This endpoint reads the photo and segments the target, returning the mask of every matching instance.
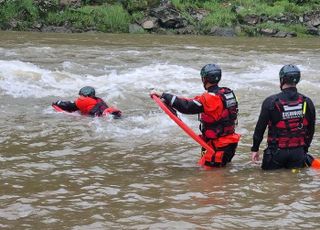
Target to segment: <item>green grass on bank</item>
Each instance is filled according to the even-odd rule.
[[[208,27],[213,26],[220,26],[222,27],[227,26],[231,26],[236,23],[237,19],[236,15],[232,10],[232,5],[226,4],[228,5],[224,5],[220,3],[214,2],[206,2],[202,5],[204,9],[210,11],[210,14],[201,22],[202,26]]]
[[[111,5],[107,6],[84,6],[76,9],[70,8],[63,11],[57,12],[52,12],[48,14],[46,20],[47,24],[61,26],[66,23],[70,24],[76,28],[81,29],[95,29],[104,32],[128,32],[128,25],[131,21],[129,14],[125,11],[121,5]]]
[[[319,0],[313,1],[305,1],[304,0],[305,4],[299,5],[295,3],[294,2],[294,1],[285,0],[273,1],[255,1],[247,0],[245,4],[241,5],[243,1],[236,1],[239,7],[241,7],[239,12],[241,16],[250,15],[265,15],[271,17],[275,17],[288,14],[293,15],[299,16],[316,9],[318,4],[318,8],[320,6],[319,4]]]
[[[144,18],[148,9],[159,5],[160,0],[82,0],[82,6],[75,6],[63,7],[59,5],[59,0],[0,0],[0,29],[14,28],[16,30],[25,30],[33,27],[37,24],[60,26],[68,25],[79,30],[96,30],[104,32],[128,32],[129,24],[139,21]],[[230,27],[238,25],[243,22],[244,18],[248,15],[253,15],[262,16],[266,18],[279,18],[285,16],[292,18],[298,18],[306,13],[320,9],[320,0],[217,0],[171,0],[172,4],[189,23],[195,26],[199,32],[206,34],[213,26],[226,27]],[[306,33],[306,27],[297,21],[296,24],[285,25],[277,23],[265,22],[255,26],[254,28],[244,25],[245,30],[250,35],[262,28],[266,28],[275,29],[283,31],[294,31],[298,33]],[[205,17],[198,21],[194,16],[197,11],[206,12]]]
[[[200,22],[190,21],[201,28],[204,32],[215,26],[226,27],[236,25],[237,23],[242,21],[245,16],[250,15],[263,16],[267,18],[277,18],[285,16],[288,16],[292,18],[297,18],[309,12],[320,9],[320,0],[236,0],[232,1],[220,0],[213,1],[197,0],[172,0],[172,4],[183,12],[188,12],[188,9],[205,9],[209,14]],[[279,23],[262,23],[254,27],[250,26],[244,26],[245,32],[252,36],[256,36],[258,30],[266,28],[289,32],[289,31],[298,33],[299,35],[307,32],[306,27],[301,24],[297,24],[287,25]]]
[[[210,12],[208,16],[212,18],[216,17],[221,19],[211,20],[215,21],[219,24],[228,24],[233,22],[236,14],[235,11],[238,10],[238,12],[241,16],[252,15],[264,15],[268,16],[273,17],[279,16],[287,14],[295,15],[299,16],[314,10],[320,9],[320,0],[236,0],[232,1],[222,0],[209,1],[201,0],[172,0],[172,4],[179,9],[183,11],[186,11],[191,8],[194,9],[204,9]],[[216,14],[219,16],[212,16]]]
[[[189,23],[193,24],[197,26],[203,31],[210,30],[211,27],[216,26],[220,26],[222,27],[227,26],[231,26],[236,23],[237,19],[236,15],[233,11],[230,4],[225,5],[219,1],[202,1],[180,0],[172,0],[172,4],[181,11],[183,16],[188,19]],[[195,21],[189,14],[191,8],[196,10],[203,9],[209,12],[207,16],[203,20],[199,22]]]
[[[72,26],[75,28],[84,30],[89,29],[95,29],[104,32],[128,32],[128,26],[132,19],[128,12],[119,4],[112,5],[86,6],[75,8],[70,7],[62,10],[46,10],[44,15],[40,7],[41,5],[37,4],[32,0],[8,0],[0,5],[0,28],[5,29],[10,28],[10,26],[15,25],[15,28],[19,30],[24,30],[33,27],[36,22],[40,22],[48,25],[61,26],[67,24]],[[54,9],[58,9],[58,1],[52,0],[52,4],[56,4]]]
[[[242,30],[243,35],[250,36],[262,36],[260,32],[260,31],[264,29],[268,29],[277,31],[288,32],[294,32],[300,37],[307,37],[311,36],[306,34],[307,30],[308,29],[304,26],[300,24],[294,24],[288,25],[281,23],[262,23],[254,27],[246,25],[242,27],[243,31]]]
[[[16,26],[20,29],[25,29],[30,26],[39,19],[39,12],[38,7],[34,4],[33,0],[23,0],[19,1],[19,3],[16,1],[12,1],[8,0],[0,6],[0,16],[1,28],[5,29],[11,24],[16,24]]]

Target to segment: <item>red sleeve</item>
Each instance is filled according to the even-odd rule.
[[[201,95],[194,98],[197,100],[202,104],[204,109],[204,113],[211,116],[212,117],[216,120],[219,120],[221,116],[223,109],[223,105],[222,101],[219,96],[212,93],[205,93]]]

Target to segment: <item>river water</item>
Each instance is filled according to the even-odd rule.
[[[299,91],[312,98],[319,113],[320,99],[320,39],[220,38],[211,37],[95,34],[59,34],[0,32],[0,96],[1,100],[0,133],[0,229],[71,229],[75,230],[96,229],[320,229],[320,171],[304,169],[298,171],[284,170],[264,172],[257,166],[250,164],[250,154],[251,138],[263,99],[279,91],[278,73],[283,64],[296,63],[302,71],[302,80],[298,86]],[[187,136],[153,103],[148,94],[151,88],[191,97],[203,92],[199,72],[200,68],[206,63],[219,63],[223,70],[223,78],[220,85],[234,89],[240,104],[239,124],[236,131],[242,135],[237,154],[227,168],[205,171],[198,167],[199,145]],[[59,99],[72,100],[76,98],[79,88],[89,84],[96,88],[97,95],[123,111],[123,119],[94,118],[56,113],[51,109],[51,102]],[[315,156],[320,157],[319,121],[311,150]],[[199,124],[196,116],[181,115],[182,119],[196,131]]]

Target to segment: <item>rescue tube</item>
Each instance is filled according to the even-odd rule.
[[[173,109],[168,108],[168,106],[164,103],[162,101],[157,95],[154,94],[150,96],[155,102],[180,128],[189,136],[204,148],[206,149],[208,153],[212,153],[214,152],[212,148],[200,137],[188,126],[171,111]]]
[[[312,163],[311,166],[311,168],[320,170],[320,159],[317,159],[315,158]]]

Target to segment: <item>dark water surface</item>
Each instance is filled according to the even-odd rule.
[[[302,71],[302,80],[298,86],[299,91],[311,97],[319,112],[320,100],[320,39],[220,38],[211,37],[92,34],[59,34],[0,32],[0,96],[1,100],[0,129],[0,229],[220,229],[320,229],[320,172],[310,169],[263,172],[260,168],[249,163],[251,138],[263,98],[279,91],[278,72],[282,65],[289,63],[297,64]],[[198,70],[206,63],[219,63],[223,70],[222,85],[235,89],[240,105],[240,116],[237,131],[242,135],[237,154],[228,168],[205,171],[198,167],[199,146],[182,132],[149,98],[148,92],[153,88],[191,97],[203,92]],[[80,87],[90,85],[95,87],[98,95],[123,111],[124,117],[120,120],[82,117],[76,114],[72,116],[55,113],[50,106],[52,101],[59,99],[74,100]],[[320,157],[319,122],[311,150],[315,156]],[[182,119],[196,131],[198,126],[197,117],[181,115]]]

